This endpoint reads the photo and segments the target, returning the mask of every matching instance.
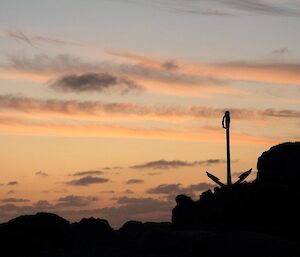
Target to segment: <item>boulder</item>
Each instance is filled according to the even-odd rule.
[[[272,147],[267,151],[262,154],[258,159],[257,166],[258,173],[257,174],[257,181],[261,183],[274,183],[287,184],[292,185],[300,182],[300,142],[289,142],[281,144]]]

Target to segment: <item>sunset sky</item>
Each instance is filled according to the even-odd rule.
[[[225,131],[220,124],[225,110],[231,110],[232,164],[233,180],[241,172],[253,168],[255,177],[257,156],[279,142],[300,141],[300,0],[53,0],[49,1],[33,0],[0,0],[0,222],[4,222],[18,215],[34,213],[40,211],[55,212],[72,221],[91,216],[105,218],[116,228],[129,219],[147,221],[170,220],[175,196],[184,193],[197,200],[201,192],[213,187],[204,171],[209,171],[225,181],[226,170]]]

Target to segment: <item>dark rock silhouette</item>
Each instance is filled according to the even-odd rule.
[[[31,255],[37,252],[47,252],[52,250],[50,249],[55,249],[59,251],[69,244],[69,231],[70,225],[68,221],[54,214],[46,213],[38,213],[35,215],[25,215],[11,220],[7,223],[0,225],[0,239],[2,251],[7,252],[12,256],[23,256],[24,253]]]
[[[72,238],[75,243],[77,247],[87,247],[95,245],[108,245],[116,240],[116,236],[113,229],[109,225],[108,221],[102,219],[88,218],[90,219],[83,218],[80,222],[71,224],[70,228],[72,233]]]
[[[135,239],[141,236],[141,235],[144,230],[144,225],[142,222],[138,221],[127,221],[119,230],[120,234],[121,233],[128,238],[133,239]]]
[[[92,218],[84,219],[76,223],[71,223],[55,214],[43,213],[22,216],[0,225],[0,232],[1,252],[4,256],[17,257],[87,257],[103,256],[108,257],[120,257],[124,256],[137,257],[170,257],[182,256],[186,257],[211,256],[280,256],[300,256],[300,247],[299,226],[300,212],[298,206],[299,201],[300,143],[286,143],[273,147],[258,158],[258,174],[257,179],[250,183],[246,182],[203,192],[198,201],[193,201],[189,196],[181,195],[176,196],[176,206],[173,210],[172,223],[166,222],[161,223],[132,221],[127,222],[118,230],[112,229],[106,220]]]
[[[258,160],[258,175],[256,180],[250,183],[245,183],[219,188],[215,188],[213,193],[210,189],[203,193],[198,201],[193,201],[185,196],[178,196],[176,199],[177,205],[173,210],[173,215],[172,220],[174,225],[180,227],[193,227],[202,228],[208,225],[213,225],[217,227],[226,227],[246,228],[255,231],[263,231],[272,234],[283,235],[299,239],[299,224],[300,212],[296,205],[300,198],[299,185],[300,159],[300,143],[286,143],[273,147],[268,151],[263,153]]]
[[[274,183],[294,185],[300,183],[300,142],[293,143],[285,143],[275,146],[271,147],[269,151],[264,152],[258,159],[257,168],[258,171],[257,176],[257,181],[264,183]]]

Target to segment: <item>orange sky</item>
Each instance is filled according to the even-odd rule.
[[[299,141],[300,113],[300,57],[299,14],[290,11],[295,1],[267,1],[264,12],[218,1],[213,5],[208,1],[183,2],[175,13],[168,1],[161,1],[163,8],[150,4],[114,1],[99,1],[93,3],[65,0],[58,6],[51,1],[45,1],[44,5],[36,4],[31,0],[21,3],[12,0],[1,3],[0,16],[4,21],[0,28],[0,202],[1,222],[22,214],[44,211],[55,212],[73,221],[90,215],[105,218],[116,228],[128,219],[149,220],[170,220],[175,195],[183,193],[197,199],[200,193],[214,186],[204,173],[208,170],[225,181],[225,131],[220,124],[225,110],[231,110],[232,121],[231,128],[233,172],[234,179],[243,171],[253,168],[253,174],[249,179],[255,179],[256,163],[258,156],[273,145],[286,141]],[[231,15],[223,16],[202,11],[216,8]],[[190,8],[201,11],[198,15],[187,12]],[[273,13],[274,7],[281,12]]]

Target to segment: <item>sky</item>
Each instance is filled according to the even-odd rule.
[[[113,227],[120,227],[126,220],[157,221],[170,221],[176,195],[186,194],[197,200],[202,191],[215,187],[204,172],[209,171],[224,181],[226,176],[225,130],[220,126],[225,109],[231,111],[231,148],[233,181],[241,172],[254,168],[250,180],[255,178],[257,158],[272,146],[282,142],[300,140],[300,1],[294,0],[103,0],[30,0],[24,1],[0,0],[0,223],[20,215],[42,211],[54,212],[72,221],[91,216],[107,219]]]

